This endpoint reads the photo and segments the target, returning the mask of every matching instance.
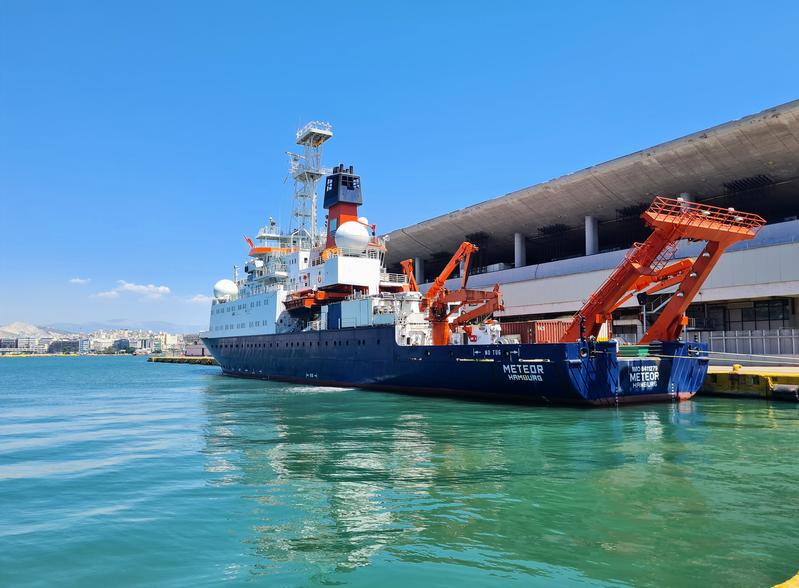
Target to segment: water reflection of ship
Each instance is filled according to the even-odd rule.
[[[645,561],[659,558],[656,528],[650,536],[629,537],[628,530],[641,511],[659,521],[669,500],[705,508],[705,499],[675,468],[673,488],[654,488],[656,476],[680,459],[681,446],[701,440],[686,427],[674,426],[702,418],[691,403],[607,412],[520,410],[498,407],[486,412],[480,405],[258,383],[219,378],[207,388],[207,467],[216,484],[237,484],[252,505],[251,548],[266,567],[287,562],[316,569],[321,575],[359,568],[386,556],[404,561],[445,561],[509,572],[540,573],[544,566],[571,567],[592,578],[610,580],[607,566],[588,556],[601,552],[606,559],[638,557]],[[679,525],[684,515],[670,511],[671,523]],[[618,525],[599,524],[612,512]]]
[[[341,391],[331,394],[297,386],[266,401],[262,386],[226,380],[213,382],[206,395],[209,419],[206,438],[207,470],[220,474],[215,483],[241,485],[256,504],[253,544],[254,551],[268,561],[279,562],[302,560],[306,563],[334,569],[353,568],[367,564],[372,556],[384,546],[396,542],[398,534],[417,528],[386,508],[384,495],[390,491],[423,495],[431,485],[431,469],[425,465],[432,448],[424,435],[423,416],[409,411],[368,421],[356,414],[343,414],[326,405],[340,402]],[[315,409],[309,412],[307,402],[312,396]]]

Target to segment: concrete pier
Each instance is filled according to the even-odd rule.
[[[161,363],[181,363],[185,364],[208,365],[214,366],[219,365],[213,357],[209,356],[201,356],[197,357],[193,356],[190,357],[186,356],[153,356],[148,358],[148,362]]]
[[[799,367],[789,366],[759,367],[760,366],[745,367],[737,364],[730,366],[710,366],[706,379],[700,391],[700,395],[706,395],[747,398],[759,398],[773,400],[781,400],[799,402]]]

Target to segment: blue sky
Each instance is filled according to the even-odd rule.
[[[798,98],[796,35],[799,5],[793,2],[528,2],[367,2],[303,3],[170,1],[0,1],[0,324],[20,319],[39,324],[130,318],[199,325],[207,322],[209,289],[246,253],[242,233],[253,234],[269,215],[287,217],[291,185],[283,179],[295,129],[313,118],[332,122],[336,135],[326,151],[326,163],[353,163],[364,179],[365,214],[383,230],[396,228]]]

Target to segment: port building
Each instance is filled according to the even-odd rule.
[[[758,213],[769,222],[754,240],[737,244],[725,253],[687,313],[693,337],[724,339],[723,349],[745,350],[747,337],[751,351],[799,354],[797,307],[799,300],[799,104],[797,100],[603,163],[390,232],[387,262],[397,272],[401,260],[413,258],[420,284],[436,276],[463,239],[480,246],[469,280],[472,287],[502,286],[506,305],[501,320],[552,319],[573,314],[618,264],[632,243],[643,241],[649,233],[639,215],[658,195]],[[642,333],[646,312],[656,313],[663,297],[653,297],[641,307],[635,297],[614,314],[614,333],[633,339]],[[699,254],[698,244],[682,243],[676,257],[690,257]]]

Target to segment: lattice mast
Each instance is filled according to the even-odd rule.
[[[311,121],[296,132],[296,144],[303,147],[303,154],[288,152],[290,165],[289,171],[294,183],[293,205],[290,228],[290,234],[292,238],[292,246],[309,249],[320,244],[320,233],[318,227],[316,186],[320,179],[331,171],[322,166],[323,144],[333,136],[332,127],[329,123],[318,121]]]

